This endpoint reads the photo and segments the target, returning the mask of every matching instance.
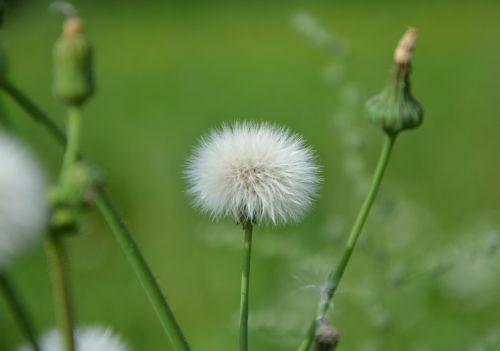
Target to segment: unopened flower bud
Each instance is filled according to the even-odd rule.
[[[91,96],[94,90],[94,82],[92,70],[92,52],[90,44],[85,34],[83,21],[77,17],[71,17],[64,22],[62,34],[55,44],[54,51],[54,92],[56,96],[64,102],[71,105],[81,105]]]
[[[87,199],[93,196],[91,188],[93,179],[93,174],[91,169],[85,164],[81,162],[77,162],[66,169],[59,184],[51,190],[50,198],[53,208],[51,220],[51,230],[55,232],[70,233],[76,232],[78,225],[78,213],[80,209],[87,205]]]
[[[315,338],[315,346],[314,351],[334,351],[338,344],[340,339],[340,335],[336,328],[327,322],[323,321],[318,327],[316,331]]]
[[[407,64],[411,63],[411,61],[413,54],[417,37],[417,32],[415,28],[410,27],[404,34],[398,43],[398,45],[394,53],[394,62],[401,65],[403,64]]]
[[[395,135],[403,130],[417,127],[422,123],[423,115],[423,109],[419,102],[414,98],[411,92],[410,84],[411,62],[416,39],[416,29],[410,28],[405,33],[399,42],[394,54],[394,71],[391,79],[382,92],[368,100],[366,104],[366,116],[368,120],[382,128],[387,133],[391,135]]]

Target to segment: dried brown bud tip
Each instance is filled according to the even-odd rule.
[[[315,338],[315,351],[331,351],[335,350],[335,349],[338,344],[340,339],[340,335],[336,328],[331,325],[327,322],[323,321],[318,327],[316,331]]]
[[[394,53],[394,60],[396,64],[401,65],[405,65],[411,63],[412,57],[416,42],[417,36],[417,32],[415,28],[411,27],[406,30],[406,31],[398,43],[398,45]]]
[[[76,17],[74,17],[67,19],[63,24],[63,35],[66,36],[71,36],[76,34],[80,34],[84,32],[84,23],[80,18]]]

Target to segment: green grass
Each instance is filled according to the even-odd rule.
[[[256,228],[251,309],[255,314],[254,323],[271,320],[274,327],[251,329],[250,347],[254,350],[295,350],[316,305],[316,292],[303,287],[311,283],[321,284],[325,272],[339,257],[339,247],[346,235],[333,236],[332,226],[349,227],[360,204],[342,170],[343,153],[333,115],[339,104],[338,91],[324,82],[321,73],[332,57],[308,42],[289,24],[292,12],[305,9],[316,15],[322,23],[348,39],[353,49],[347,65],[347,80],[357,82],[364,100],[381,89],[387,78],[393,47],[408,24],[418,27],[420,35],[414,64],[414,92],[427,111],[423,127],[400,136],[383,185],[382,206],[402,198],[412,203],[409,213],[393,212],[372,216],[365,234],[369,237],[354,255],[339,292],[332,319],[342,335],[341,350],[469,350],[494,330],[499,334],[500,284],[496,281],[473,293],[458,295],[445,280],[429,277],[426,270],[409,284],[397,288],[383,279],[394,265],[425,261],[426,254],[441,257],[466,231],[476,234],[475,223],[486,221],[495,227],[500,198],[498,153],[500,149],[498,99],[500,88],[499,4],[492,2],[384,2],[378,5],[361,2],[330,5],[319,2],[167,5],[129,2],[101,4],[78,1],[96,51],[97,94],[84,111],[83,151],[104,170],[112,193],[139,242],[195,350],[235,350],[237,342],[241,229],[227,221],[216,225],[190,207],[182,174],[185,161],[199,136],[223,122],[241,119],[268,120],[285,125],[304,135],[316,150],[324,169],[324,191],[313,213],[301,224],[288,228]],[[135,350],[170,350],[168,342],[132,271],[96,210],[88,212],[81,236],[69,240],[78,319],[83,324],[107,324],[128,339]],[[12,10],[6,18],[5,32],[12,79],[62,122],[64,109],[51,98],[51,47],[60,29],[60,18],[47,12],[43,3],[27,3]],[[46,260],[39,246],[16,262],[13,273],[42,331],[54,325]],[[5,98],[3,104],[25,140],[31,144],[52,177],[56,175],[62,153],[42,130],[28,119],[20,109]],[[365,139],[362,155],[371,171],[382,141],[382,134],[363,120],[360,107],[353,123]],[[13,350],[22,340],[4,303],[0,300],[0,350]],[[371,244],[388,252],[388,258],[373,261],[369,249]],[[221,235],[232,243],[227,245],[206,245],[209,235]],[[310,271],[298,270],[306,259],[321,262]],[[499,253],[490,260],[490,267],[499,271]],[[402,240],[412,232],[411,246]],[[270,317],[260,318],[267,309]]]

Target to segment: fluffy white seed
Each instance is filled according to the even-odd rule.
[[[95,326],[93,327],[89,327],[77,329],[75,333],[76,351],[128,351],[129,349],[119,336],[114,335],[110,329]],[[39,344],[41,348],[41,351],[64,351],[63,341],[58,330],[52,330],[45,334],[41,339]],[[32,351],[31,346],[25,345],[17,349],[19,351]]]
[[[6,134],[0,132],[0,269],[4,268],[12,259],[35,240],[43,235],[48,215],[48,205],[46,199],[46,184],[37,163],[25,147]]]
[[[315,196],[319,182],[318,167],[315,163],[313,151],[305,145],[302,137],[290,133],[287,129],[277,127],[270,124],[242,122],[216,130],[201,140],[189,162],[186,174],[190,186],[188,191],[193,197],[196,206],[216,219],[226,215],[237,221],[284,223],[299,220],[309,208]]]

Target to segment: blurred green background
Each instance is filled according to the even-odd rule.
[[[256,228],[251,295],[251,350],[295,350],[312,316],[324,276],[335,263],[357,210],[381,145],[382,133],[363,120],[362,103],[382,88],[390,71],[393,49],[407,25],[418,27],[419,39],[414,64],[413,91],[426,110],[423,127],[400,136],[377,203],[337,296],[331,319],[342,335],[339,350],[375,351],[380,350],[492,350],[500,340],[500,237],[498,233],[500,151],[500,3],[496,1],[272,1],[238,2],[75,1],[95,48],[98,92],[85,109],[83,152],[104,170],[111,191],[160,282],[194,350],[236,350],[242,230],[229,221],[214,223],[191,207],[182,173],[187,159],[198,138],[223,122],[246,119],[273,121],[303,135],[314,148],[323,167],[324,184],[317,205],[302,223],[290,227]],[[134,350],[172,350],[138,282],[97,210],[87,212],[81,235],[68,239],[73,284],[79,324],[107,325],[125,338]],[[60,31],[62,16],[50,13],[46,1],[16,1],[5,17],[3,38],[8,53],[10,78],[63,124],[65,109],[51,97],[51,48]],[[55,325],[46,259],[40,246],[16,260],[11,272],[42,332]],[[43,162],[52,180],[57,174],[62,152],[49,136],[5,96],[1,101],[20,134]],[[0,351],[14,350],[23,340],[6,305],[0,300]]]

